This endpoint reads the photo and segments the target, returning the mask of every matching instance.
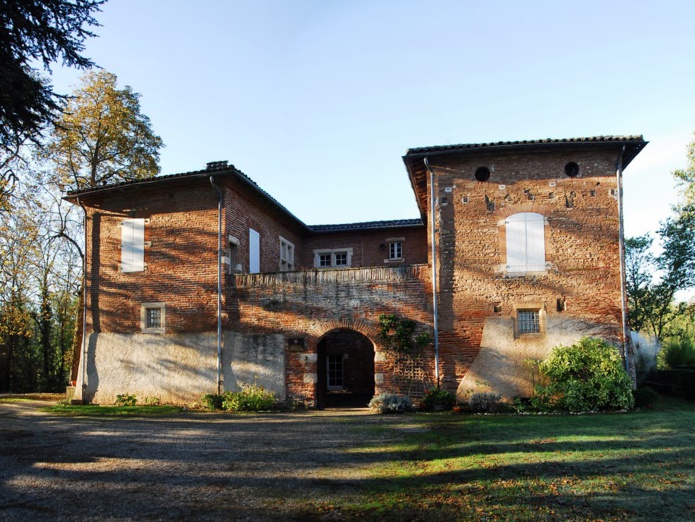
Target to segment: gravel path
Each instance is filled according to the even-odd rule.
[[[327,499],[354,491],[366,476],[365,468],[377,457],[376,452],[352,451],[358,447],[383,446],[408,431],[404,420],[391,416],[370,415],[366,410],[342,410],[262,415],[188,414],[159,418],[85,418],[56,416],[39,411],[47,402],[0,403],[0,520],[306,520],[313,517],[302,508],[302,501]]]

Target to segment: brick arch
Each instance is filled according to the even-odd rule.
[[[373,324],[360,319],[340,318],[342,319],[332,319],[313,326],[309,332],[314,339],[316,345],[324,337],[331,332],[338,329],[347,329],[355,331],[367,337],[372,343],[376,351],[378,345],[376,341],[380,332],[378,328]]]

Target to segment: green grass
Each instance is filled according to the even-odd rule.
[[[350,519],[385,520],[674,520],[695,519],[695,403],[672,400],[661,402],[654,410],[625,414],[516,416],[469,416],[451,415],[429,416],[404,416],[402,422],[426,430],[421,432],[414,431],[382,447],[366,447],[355,450],[375,457],[367,468],[367,479],[358,483],[356,492],[322,501],[309,500],[304,509],[307,518],[338,515]],[[394,424],[379,428],[393,431]]]
[[[49,413],[68,416],[91,417],[114,417],[135,416],[139,417],[162,416],[177,414],[183,412],[183,407],[167,405],[117,406],[87,405],[65,405],[60,404],[44,408],[42,410]]]

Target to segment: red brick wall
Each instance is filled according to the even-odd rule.
[[[393,379],[393,363],[378,342],[378,319],[380,314],[393,313],[416,320],[420,331],[432,332],[431,297],[428,266],[410,266],[331,270],[313,270],[297,273],[248,275],[235,276],[229,298],[232,320],[229,329],[248,334],[282,334],[289,338],[304,338],[304,346],[297,350],[289,346],[286,354],[288,397],[314,399],[317,385],[308,376],[317,374],[316,359],[317,345],[323,336],[336,329],[347,328],[363,334],[374,343],[376,353],[375,372],[383,375],[384,381],[375,392],[395,390]],[[426,358],[431,360],[433,348],[429,346]]]
[[[236,237],[240,241],[238,262],[242,265],[242,272],[247,273],[249,269],[249,228],[255,229],[260,235],[260,272],[278,272],[280,259],[280,235],[295,245],[295,265],[298,270],[303,249],[303,235],[305,231],[296,223],[281,213],[266,201],[249,193],[240,183],[233,180],[228,180],[225,185],[225,226],[226,234],[224,239],[223,248],[227,248],[227,239],[229,235]]]
[[[166,332],[207,331],[216,328],[217,198],[212,186],[189,186],[186,190],[163,190],[141,189],[135,198],[130,194],[115,195],[98,203],[99,207],[88,207],[87,235],[89,239],[87,251],[88,269],[88,327],[96,331],[128,333],[140,331],[140,303],[153,302],[166,302]],[[121,221],[129,218],[146,218],[150,220],[145,226],[145,240],[151,242],[151,246],[145,248],[145,271],[125,273],[119,271],[121,256]],[[91,205],[88,197],[85,205]]]
[[[572,152],[430,160],[436,175],[436,193],[440,203],[437,210],[441,234],[438,247],[440,283],[440,338],[443,383],[453,390],[469,367],[479,350],[485,318],[494,315],[511,316],[514,308],[530,304],[542,304],[549,317],[561,313],[564,317],[605,325],[605,336],[616,340],[620,326],[620,303],[617,199],[608,193],[616,187],[614,172],[617,150],[602,152]],[[547,220],[545,231],[546,261],[552,264],[545,276],[505,277],[506,250],[504,218],[519,212],[541,213]],[[571,178],[565,175],[564,167],[570,160],[580,164],[581,177]],[[491,169],[490,180],[478,182],[473,175],[480,165]],[[566,311],[557,312],[558,298],[566,299]]]
[[[427,262],[427,232],[424,226],[363,231],[327,233],[318,233],[307,238],[303,251],[302,265],[307,268],[314,268],[314,250],[321,249],[352,248],[352,267],[363,267],[404,264],[419,264]],[[403,252],[403,261],[390,261],[387,239],[397,239],[402,242]]]

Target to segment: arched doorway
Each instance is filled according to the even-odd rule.
[[[318,343],[318,370],[317,395],[319,408],[332,407],[366,407],[373,396],[375,388],[374,379],[374,345],[367,337],[356,331],[346,328],[334,329],[324,336]]]

